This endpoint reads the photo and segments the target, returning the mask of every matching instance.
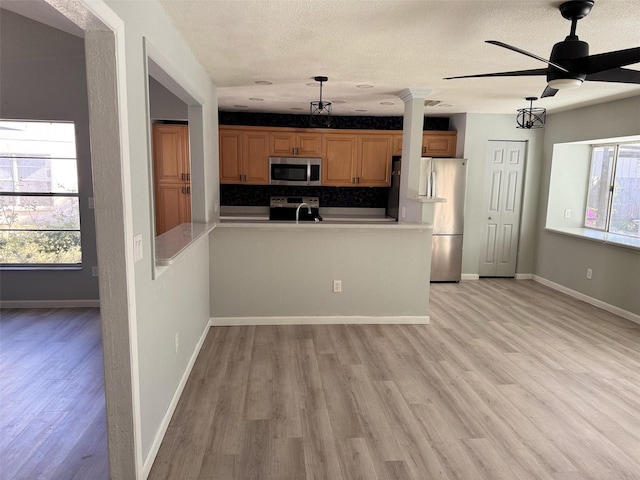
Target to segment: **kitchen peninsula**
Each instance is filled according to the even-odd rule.
[[[386,222],[307,222],[235,221],[219,223],[210,236],[211,268],[224,273],[225,283],[212,291],[211,307],[214,325],[265,324],[362,323],[428,323],[429,277],[432,229],[430,224]],[[235,256],[228,256],[229,251],[242,252]]]

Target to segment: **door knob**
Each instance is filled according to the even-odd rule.
[[[492,217],[488,217],[488,220],[492,220]]]

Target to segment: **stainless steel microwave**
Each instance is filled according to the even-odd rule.
[[[269,157],[269,183],[272,185],[298,185],[321,186],[321,158],[280,157]]]

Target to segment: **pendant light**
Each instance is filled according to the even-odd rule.
[[[322,83],[327,81],[329,77],[323,76],[315,76],[314,80],[320,83],[320,93],[319,100],[310,102],[310,113],[309,122],[310,126],[323,127],[329,127],[331,124],[331,110],[332,112],[331,102],[322,101]]]
[[[546,117],[546,108],[532,108],[533,101],[538,99],[538,97],[526,97],[526,100],[530,102],[530,106],[517,110],[517,128],[527,129],[538,128],[544,128]]]

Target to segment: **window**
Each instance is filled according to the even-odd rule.
[[[68,122],[17,121],[0,120],[0,265],[14,265],[81,264],[81,249],[78,182],[74,123]]]
[[[585,215],[585,227],[633,237],[640,237],[640,143],[631,143],[627,144],[605,145],[593,146]]]

